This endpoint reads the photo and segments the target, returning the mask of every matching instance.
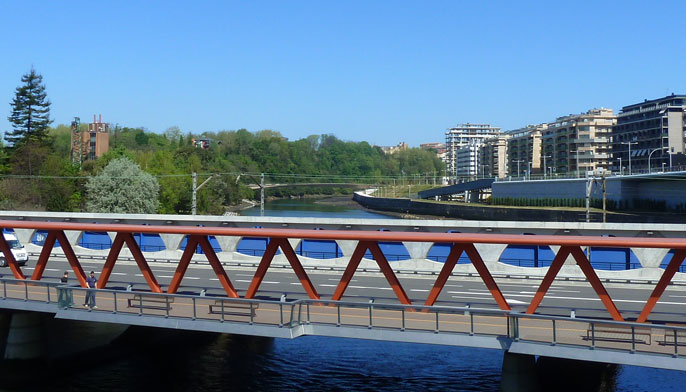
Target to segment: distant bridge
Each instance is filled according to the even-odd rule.
[[[334,187],[338,186],[341,187],[362,188],[369,187],[369,184],[351,183],[343,183],[323,182],[319,183],[305,182],[300,182],[298,183],[283,183],[265,184],[264,187],[265,189],[274,188],[279,188],[301,186],[313,186],[330,187]],[[254,190],[257,190],[261,188],[261,186],[256,184],[250,184],[249,187]]]

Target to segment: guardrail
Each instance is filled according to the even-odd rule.
[[[329,327],[326,333],[331,334],[331,328],[351,328],[361,330],[375,330],[483,337],[491,337],[505,343],[505,349],[515,342],[537,343],[550,347],[579,348],[593,350],[603,350],[628,354],[647,354],[661,357],[686,358],[686,327],[679,325],[662,325],[581,318],[526,314],[512,311],[469,307],[424,306],[381,303],[301,299],[293,301],[262,300],[102,289],[95,290],[97,308],[83,308],[81,303],[89,289],[63,285],[59,283],[26,281],[2,278],[1,308],[9,300],[53,304],[55,312],[65,308],[70,312],[84,312],[82,319],[87,320],[86,312],[114,315],[115,323],[117,315],[200,321],[286,328],[310,326],[309,333],[317,335],[318,327]]]

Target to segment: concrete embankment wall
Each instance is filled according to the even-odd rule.
[[[365,195],[361,192],[356,192],[352,199],[362,206],[371,209],[405,214],[426,215],[456,219],[487,221],[533,221],[556,222],[580,222],[585,221],[585,211],[581,209],[566,209],[538,207],[497,207],[477,205],[440,203],[427,201],[398,198],[382,198]],[[652,212],[648,213],[625,213],[607,212],[607,222],[626,223],[683,223],[686,218],[685,214]],[[590,222],[602,222],[602,212],[590,212]]]
[[[433,202],[396,198],[383,198],[368,196],[357,191],[352,198],[366,208],[383,211],[421,215],[427,215],[470,220],[517,221],[537,221],[568,222],[581,221],[585,219],[585,212],[578,210],[567,210],[535,208],[503,208],[474,205],[438,203]],[[595,221],[602,220],[601,214],[593,213],[592,219]]]

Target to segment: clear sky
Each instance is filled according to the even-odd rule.
[[[342,139],[390,146],[404,141],[415,147],[424,142],[443,142],[445,129],[463,122],[485,122],[509,130],[598,107],[618,109],[626,105],[674,93],[686,95],[686,1],[597,1],[587,2],[467,1],[168,1],[0,1],[0,109],[0,132],[9,130],[10,103],[22,75],[34,67],[44,78],[55,124],[68,124],[75,115],[89,123],[94,113],[102,114],[104,122],[160,132],[173,125],[187,132],[273,129],[293,141],[311,134],[331,133]]]

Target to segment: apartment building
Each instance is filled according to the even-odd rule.
[[[620,164],[624,173],[647,171],[649,167],[653,170],[665,166],[675,166],[684,164],[684,140],[686,136],[685,131],[686,95],[676,95],[672,95],[623,107],[617,116],[617,122],[612,128],[612,149],[613,165],[619,172]]]
[[[508,173],[513,176],[517,177],[542,173],[541,166],[541,142],[542,132],[547,128],[547,124],[542,124],[538,125],[529,125],[524,128],[508,131],[507,134],[509,138],[507,141]]]
[[[446,169],[448,177],[455,179],[461,175],[476,175],[478,162],[476,160],[476,150],[485,140],[498,135],[501,133],[499,127],[493,127],[489,124],[475,124],[467,123],[465,124],[460,124],[456,127],[448,129],[446,133],[446,155],[445,159],[446,165]],[[460,157],[458,161],[458,150],[469,146],[474,147],[459,153]],[[468,167],[459,168],[459,164],[468,165]],[[473,152],[474,159],[470,159]],[[471,174],[458,174],[460,173],[473,173]]]
[[[80,131],[80,120],[77,116],[72,123],[71,132],[71,151],[72,161],[77,164],[90,160],[94,160],[105,154],[109,149],[109,123],[102,123],[102,114],[97,119],[95,114],[93,117],[93,123],[89,123],[87,131]]]
[[[501,134],[501,135],[486,139],[479,148],[477,161],[479,165],[479,175],[485,177],[497,177],[502,178],[507,176],[509,172],[507,144],[508,140],[511,136],[508,134]]]
[[[612,128],[617,120],[612,109],[601,108],[599,109],[592,109],[584,113],[559,117],[555,122],[548,123],[542,137],[542,153],[539,165],[545,165],[549,174],[555,172],[560,174],[575,173],[579,176],[584,176],[586,172],[600,169],[611,170],[611,152]]]

